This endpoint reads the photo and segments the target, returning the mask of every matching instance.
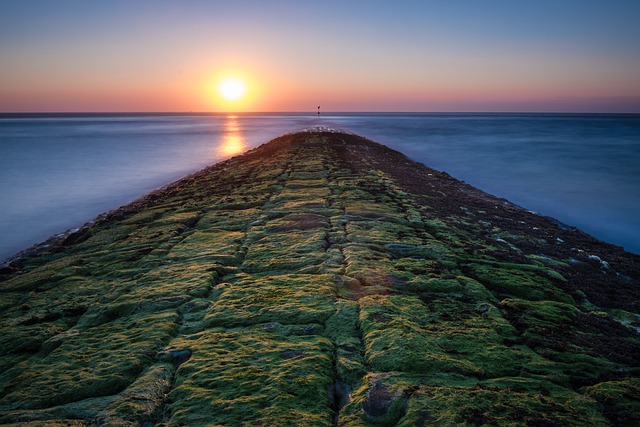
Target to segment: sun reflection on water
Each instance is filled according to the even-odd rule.
[[[236,135],[225,135],[221,147],[221,153],[226,156],[231,156],[242,153],[246,147],[241,137]]]
[[[224,126],[224,130],[221,143],[219,149],[220,154],[226,157],[239,154],[247,150],[247,146],[241,131],[237,116],[232,115],[228,116]]]

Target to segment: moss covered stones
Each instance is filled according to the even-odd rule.
[[[343,133],[305,132],[283,136],[250,152],[211,167],[98,219],[95,223],[4,268],[0,287],[0,424],[40,425],[197,426],[222,425],[378,426],[389,425],[639,425],[640,340],[637,328],[640,309],[640,258],[486,194],[363,138]]]

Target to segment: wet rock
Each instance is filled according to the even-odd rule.
[[[175,350],[170,352],[172,359],[173,365],[178,366],[185,362],[191,358],[192,352],[190,349],[185,349],[183,350]]]
[[[603,269],[608,270],[610,267],[609,263],[601,259],[599,256],[595,255],[590,255],[587,257],[589,261],[598,265]]]
[[[379,382],[371,379],[370,383],[370,387],[366,395],[366,399],[362,404],[362,409],[364,413],[371,417],[380,417],[385,416],[388,412],[394,399],[394,393]]]
[[[305,356],[305,353],[301,351],[287,349],[281,353],[281,357],[285,358],[286,359],[291,359],[300,358]]]
[[[339,413],[341,409],[349,403],[352,399],[351,393],[352,391],[351,387],[346,383],[337,379],[329,388],[328,392],[329,402],[330,406],[333,408],[334,412]]]
[[[69,246],[76,245],[85,241],[91,237],[91,233],[89,228],[82,228],[66,235],[65,239],[61,243],[62,246]]]
[[[403,411],[406,401],[403,396],[403,388],[393,390],[387,387],[380,381],[373,376],[369,381],[369,388],[366,394],[366,398],[362,403],[362,410],[367,417],[375,419],[387,417],[390,415],[400,419],[401,414],[391,412],[398,412]]]

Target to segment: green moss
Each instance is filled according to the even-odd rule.
[[[213,230],[215,231],[197,231],[193,233],[179,243],[172,247],[168,254],[166,255],[166,259],[172,262],[182,262],[198,260],[199,261],[224,264],[237,264],[240,260],[240,249],[241,243],[245,234],[239,231]]]
[[[306,230],[323,229],[329,228],[329,222],[328,218],[322,215],[314,213],[300,212],[302,213],[289,214],[269,222],[268,231],[273,233],[286,232],[297,230],[302,231]]]
[[[222,198],[215,203],[215,208],[222,210],[247,210],[265,205],[269,199],[269,194],[258,194],[254,195],[246,195],[235,197],[228,197]]]
[[[531,332],[540,331],[557,327],[561,324],[565,325],[572,325],[580,310],[573,305],[554,301],[529,301],[518,299],[505,299],[500,303],[502,308],[505,309],[517,318],[518,324],[525,325],[525,328]]]
[[[334,343],[336,349],[335,360],[336,372],[339,379],[353,388],[359,385],[360,380],[366,373],[363,354],[364,350],[362,343],[358,337],[359,321],[358,304],[351,301],[339,301],[336,305],[335,312],[326,322],[326,326],[324,334]]]
[[[342,192],[341,197],[345,210],[345,214],[356,219],[368,219],[383,220],[388,222],[405,223],[402,213],[393,203],[389,203],[391,199],[383,200],[384,193],[379,192],[379,188],[372,188],[372,191],[365,191],[358,188],[351,190],[346,190]],[[367,185],[367,181],[356,181],[356,185]]]
[[[9,382],[5,388],[5,395],[0,401],[0,411],[12,409],[34,409],[57,405],[89,398],[114,394],[130,385],[152,360],[156,352],[164,346],[175,333],[177,316],[173,313],[168,312],[141,317],[127,317],[89,329],[76,328],[58,336],[59,345],[42,359],[35,362]]]
[[[250,273],[287,271],[291,272],[303,271],[306,267],[308,272],[316,272],[325,259],[324,253],[325,237],[325,230],[292,231],[275,234],[267,233],[261,230],[255,230],[248,236],[249,246],[241,268],[245,272]]]
[[[363,382],[363,386],[354,392],[353,399],[341,414],[341,426],[370,425],[376,426],[453,425],[468,426],[485,425],[508,426],[523,425],[558,425],[579,426],[586,425],[607,426],[607,421],[597,409],[593,400],[568,389],[534,379],[508,377],[494,380],[474,381],[452,375],[416,376],[394,373],[392,374],[372,374]]]
[[[618,322],[640,334],[640,315],[623,310],[617,309],[609,310],[609,314]]]
[[[136,224],[127,224],[125,225],[118,225],[106,226],[100,229],[87,240],[74,247],[74,250],[79,251],[84,251],[103,247],[111,244],[118,243],[129,237],[131,234],[135,233],[138,228]]]
[[[17,355],[15,354],[9,354],[0,356],[0,390],[4,390],[6,385],[24,370],[28,368],[29,365],[35,358],[32,353],[24,352]]]
[[[182,339],[174,344],[192,349],[192,357],[178,368],[175,387],[169,396],[171,413],[169,424],[194,426],[215,425],[238,425],[251,423],[275,425],[332,425],[332,413],[328,406],[327,390],[331,381],[331,363],[332,344],[324,338],[309,336],[301,337],[291,336],[287,337],[261,332],[258,328],[226,332],[206,332]]]
[[[89,425],[81,420],[59,420],[49,419],[45,421],[33,421],[16,423],[2,424],[3,426],[8,427],[83,427]]]
[[[6,292],[2,292],[2,298],[0,301],[0,313],[4,313],[8,310],[12,309],[19,305],[27,302],[26,299],[28,298],[24,293],[20,292],[14,292],[8,291]]]
[[[378,296],[362,298],[360,318],[364,333],[365,357],[376,371],[402,371],[427,374],[442,372],[458,373],[482,378],[509,375],[518,375],[526,365],[541,358],[528,348],[521,346],[505,346],[499,331],[504,328],[504,320],[498,314],[495,318],[482,316],[475,306],[455,298],[434,299],[427,305],[415,296]]]
[[[471,264],[469,267],[471,275],[495,294],[503,296],[515,297],[527,300],[552,300],[571,304],[575,303],[572,297],[557,287],[548,279],[526,267],[525,268],[517,267],[509,268],[505,266],[494,267],[486,264]]]
[[[215,326],[227,326],[248,325],[272,322],[279,322],[287,324],[305,324],[318,323],[323,324],[334,312],[335,290],[330,276],[306,275],[284,275],[263,277],[246,275],[239,275],[233,283],[221,283],[216,289],[217,297],[214,303],[207,311],[205,318],[208,325]]]
[[[122,392],[118,394],[112,403],[98,416],[106,425],[141,425],[162,419],[162,406],[166,393],[170,390],[172,377],[175,370],[172,364],[165,363],[153,365],[140,375],[140,377]]]
[[[636,425],[638,421],[637,317],[633,312],[604,308],[594,281],[577,267],[563,262],[571,248],[542,241],[542,236],[558,234],[554,224],[535,233],[526,232],[546,221],[467,187],[443,174],[425,169],[394,152],[347,134],[310,133],[287,136],[175,183],[69,236],[63,244],[2,270],[0,292],[0,423],[139,425],[347,425],[351,426],[432,425]],[[618,252],[611,268],[624,268],[625,275],[603,274],[601,287],[617,291],[606,298],[617,303],[635,278],[633,260]],[[570,247],[586,251],[588,239],[577,234]]]
[[[260,210],[255,208],[246,209],[224,210],[218,209],[212,210],[204,214],[200,219],[196,226],[196,229],[206,231],[214,230],[237,231],[243,231],[247,228],[248,224],[256,220],[260,214]]]
[[[3,354],[35,353],[39,351],[45,341],[51,337],[61,333],[70,328],[65,322],[59,319],[58,321],[45,322],[33,325],[25,325],[21,324],[13,325],[6,325],[1,329],[0,344]]]
[[[524,380],[510,383],[485,383],[474,389],[460,389],[444,387],[427,387],[414,393],[408,405],[407,414],[397,425],[406,426],[413,425],[421,419],[436,425],[441,424],[467,426],[482,425],[486,424],[500,426],[523,425],[604,426],[609,425],[594,406],[592,401],[566,389],[552,388],[552,392],[545,385],[537,384],[537,389],[528,390],[523,386]]]
[[[424,292],[429,293],[446,293],[459,294],[463,291],[463,287],[456,279],[428,278],[424,278],[421,276],[414,276],[407,279],[407,281],[397,288],[420,293]]]
[[[356,425],[389,426],[397,425],[398,421],[405,415],[407,401],[405,395],[405,390],[403,386],[389,381],[391,374],[369,374],[363,379],[361,387],[355,391],[351,400],[341,413],[340,424],[345,426]]]
[[[0,354],[15,354],[26,353],[31,354],[40,350],[46,340],[73,327],[87,310],[89,306],[97,301],[104,284],[99,282],[89,281],[81,279],[67,278],[51,283],[47,290],[22,294],[20,299],[16,305],[3,311],[0,317]]]
[[[457,280],[464,286],[465,294],[476,300],[489,302],[495,305],[498,303],[498,299],[484,286],[475,280],[465,276],[457,276]]]
[[[342,252],[345,258],[346,265],[345,274],[358,279],[364,284],[390,287],[396,282],[390,273],[392,264],[390,255],[381,248],[377,248],[360,244],[348,244],[343,247]]]
[[[175,212],[170,212],[162,216],[155,221],[154,220],[154,225],[173,224],[181,224],[186,226],[190,228],[194,226],[198,222],[200,215],[201,215],[199,211],[173,211]]]
[[[286,203],[292,201],[314,199],[324,199],[330,194],[328,188],[305,188],[304,191],[294,188],[288,189],[286,188],[281,191],[266,204],[265,207],[272,208]]]
[[[640,379],[636,378],[630,378],[625,380],[604,382],[590,387],[586,387],[582,390],[586,396],[590,397],[598,401],[602,406],[602,413],[609,419],[613,425],[628,426],[640,425],[640,402],[637,397],[640,396]]]
[[[290,178],[286,183],[286,189],[303,189],[305,190],[311,188],[325,188],[327,183],[326,179],[321,177],[314,179],[309,177],[309,172],[304,175],[300,172],[291,174]],[[322,172],[321,175],[326,175],[326,172]],[[318,176],[317,172],[314,176]]]
[[[320,273],[343,274],[344,272],[344,267],[345,259],[343,254],[340,248],[334,247],[326,249],[328,250],[325,253],[325,258],[323,262],[319,271]]]
[[[530,254],[526,256],[527,258],[537,264],[537,265],[549,267],[567,267],[570,265],[563,261],[559,260],[543,255],[538,255]]]
[[[128,225],[134,224],[138,225],[147,224],[152,222],[164,214],[168,209],[158,208],[160,209],[148,209],[137,213],[123,220],[122,223]]]
[[[208,295],[217,280],[218,273],[213,269],[211,265],[197,262],[189,263],[185,262],[175,265],[169,265],[152,270],[140,276],[137,280],[114,285],[110,292],[103,296],[101,304],[93,305],[79,321],[79,326],[88,327],[99,325],[124,316],[142,313],[152,313],[169,309],[174,309],[193,298],[200,298]]]
[[[0,288],[2,292],[27,292],[44,288],[50,289],[55,286],[66,277],[76,275],[85,262],[78,256],[69,256],[52,260],[31,270],[26,273],[12,277],[12,278],[0,284]]]
[[[379,245],[387,245],[387,249],[396,256],[420,256],[419,249],[417,251],[415,247],[421,245],[422,239],[414,234],[414,230],[409,226],[392,222],[371,220],[350,220],[346,222],[347,241],[358,243],[371,243]],[[397,252],[393,251],[397,248]]]

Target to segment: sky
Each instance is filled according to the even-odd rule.
[[[258,1],[28,0],[0,0],[0,112],[220,112],[315,111],[319,104],[324,111],[441,112],[640,112],[640,0],[441,0]],[[221,98],[216,85],[228,76],[244,81],[247,94],[233,102]]]

